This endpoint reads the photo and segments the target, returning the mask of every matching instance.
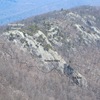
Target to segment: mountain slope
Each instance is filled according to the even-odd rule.
[[[11,24],[4,28],[3,32],[0,36],[0,65],[1,63],[0,72],[0,99],[3,100],[41,100],[70,100],[100,100],[100,62],[99,64],[100,57],[100,18],[99,20],[100,12],[99,7],[84,6],[77,8],[66,10],[56,11],[42,15],[30,18],[17,23]]]

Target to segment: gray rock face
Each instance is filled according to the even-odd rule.
[[[57,11],[42,15],[19,22],[25,24],[23,28],[19,30],[11,30],[9,26],[9,30],[4,31],[7,27],[2,29],[3,34],[0,35],[0,100],[100,100],[100,62],[99,64],[100,56],[100,46],[99,42],[100,38],[100,26],[99,22],[100,10],[94,7],[90,7],[84,6],[86,7],[82,7],[69,10]]]
[[[64,74],[67,76],[71,79],[72,79],[73,82],[77,85],[83,87],[81,86],[86,87],[87,87],[87,81],[85,77],[83,76],[78,72],[76,72],[73,68],[72,69],[70,65],[66,65],[65,63],[64,68]]]

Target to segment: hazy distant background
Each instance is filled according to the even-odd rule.
[[[59,9],[63,8],[65,9],[74,7],[84,5],[89,5],[100,6],[100,0],[0,0],[0,25],[19,20],[29,17],[31,17],[31,16],[40,14],[55,10],[59,10]]]

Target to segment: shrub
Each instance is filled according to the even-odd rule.
[[[44,43],[45,40],[42,35],[40,35],[37,40],[38,42],[43,43]]]
[[[26,42],[27,41],[23,38],[21,38],[20,41],[22,44]]]
[[[13,41],[15,38],[12,33],[11,35],[10,33],[9,41]]]
[[[44,46],[44,50],[48,51],[50,51],[48,50],[53,48],[49,45],[51,44],[47,44],[45,45]]]
[[[37,25],[36,24],[32,24],[34,25],[31,25],[26,28],[21,29],[20,31],[24,32],[23,33],[27,33],[28,35],[33,36],[34,33],[38,32],[39,29]],[[26,34],[24,34],[24,35],[25,35]]]
[[[34,24],[30,26],[29,25],[28,30],[31,32],[36,33],[39,29],[37,25]]]
[[[47,30],[50,30],[51,26],[52,25],[48,22],[44,22],[44,25]]]

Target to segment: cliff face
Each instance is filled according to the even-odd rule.
[[[99,81],[100,74],[100,65],[99,61],[100,57],[100,23],[99,25],[100,19],[100,9],[96,7],[89,7],[85,6],[83,7],[66,10],[56,11],[46,14],[27,19],[17,23],[8,26],[4,28],[3,32],[0,36],[0,100],[56,100],[100,100],[100,79]],[[25,25],[20,28],[15,25],[19,23]]]

